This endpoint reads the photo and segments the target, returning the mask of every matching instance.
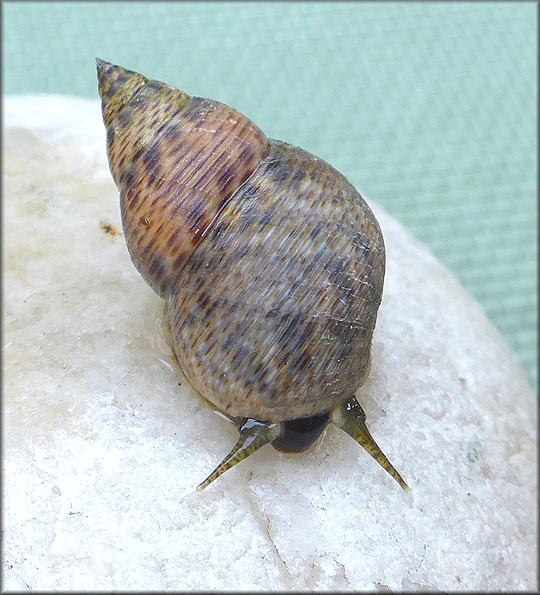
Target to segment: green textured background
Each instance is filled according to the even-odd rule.
[[[98,56],[178,87],[191,94],[223,101],[250,116],[268,135],[301,146],[334,164],[369,199],[376,201],[409,229],[451,270],[481,305],[521,361],[535,390],[537,385],[537,3],[362,3],[120,3],[50,3],[4,2],[3,7],[3,72],[4,94],[51,93],[97,98],[94,58]]]

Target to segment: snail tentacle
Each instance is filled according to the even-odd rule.
[[[277,423],[260,422],[249,418],[239,427],[239,432],[240,436],[236,444],[230,452],[219,465],[202,483],[197,486],[197,490],[201,491],[225,472],[242,461],[263,446],[278,438],[281,432],[281,424]]]
[[[368,429],[365,422],[366,416],[362,408],[354,396],[352,396],[332,412],[331,421],[343,430],[358,442],[400,485],[405,492],[409,491],[409,487],[395,468],[384,454],[373,438]]]

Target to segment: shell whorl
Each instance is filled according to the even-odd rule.
[[[199,393],[221,410],[234,417],[249,417],[275,422],[313,415],[332,409],[361,385],[369,372],[371,341],[383,289],[385,262],[385,248],[380,228],[373,214],[361,196],[342,174],[323,161],[297,147],[271,140],[269,154],[226,206],[181,273],[181,280],[170,300],[170,316],[176,354],[184,374]]]
[[[162,297],[169,298],[178,280],[179,274],[216,217],[238,188],[246,181],[269,152],[269,142],[260,129],[241,113],[221,103],[188,95],[163,83],[148,79],[137,73],[97,59],[99,87],[104,121],[107,131],[107,145],[110,169],[120,193],[122,221],[128,250],[137,269],[153,289]]]

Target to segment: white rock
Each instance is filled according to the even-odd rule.
[[[524,375],[495,329],[451,275],[389,216],[375,208],[387,242],[388,264],[384,298],[374,338],[372,375],[359,393],[374,437],[411,486],[407,494],[349,437],[333,426],[311,452],[287,457],[266,446],[199,494],[194,488],[235,444],[236,428],[216,415],[184,384],[159,327],[160,302],[132,266],[121,234],[117,193],[107,168],[104,132],[98,102],[56,97],[5,98],[4,159],[4,589],[281,590],[497,590],[536,589],[536,405]]]

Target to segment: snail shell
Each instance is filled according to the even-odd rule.
[[[110,169],[119,191],[124,234],[132,261],[145,280],[167,302],[174,347],[181,370],[197,392],[239,425],[240,439],[233,451],[200,488],[266,443],[288,452],[307,449],[331,420],[357,439],[406,489],[406,484],[377,447],[366,428],[363,411],[353,395],[369,373],[371,341],[383,288],[385,261],[384,241],[377,221],[365,201],[344,176],[322,160],[297,147],[267,138],[246,116],[219,102],[190,96],[167,85],[98,59],[97,63]]]

